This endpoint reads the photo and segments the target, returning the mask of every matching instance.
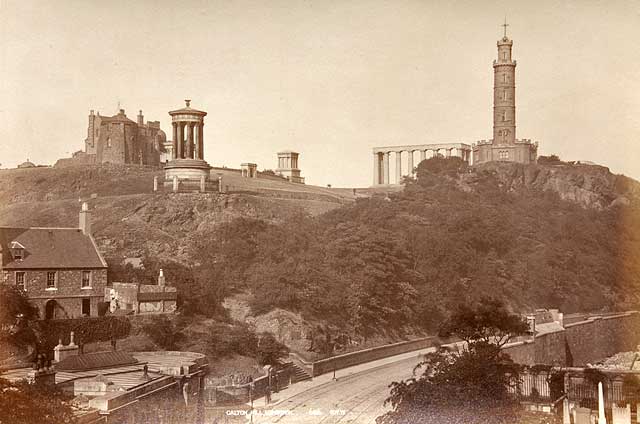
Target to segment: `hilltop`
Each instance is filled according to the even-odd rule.
[[[93,233],[103,253],[109,257],[133,257],[152,256],[189,264],[193,263],[183,253],[198,233],[238,217],[250,217],[278,223],[291,214],[300,213],[318,215],[356,199],[352,191],[289,183],[281,178],[265,175],[253,180],[242,178],[238,170],[215,168],[214,173],[223,177],[223,185],[228,194],[215,194],[153,192],[153,178],[157,177],[162,181],[163,172],[149,166],[108,165],[0,170],[0,225],[23,226],[55,226],[70,227],[77,226],[79,200],[88,201],[93,211]]]

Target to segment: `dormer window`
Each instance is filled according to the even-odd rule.
[[[17,241],[14,241],[10,243],[9,247],[13,260],[20,260],[20,261],[24,259],[24,253],[25,247]]]

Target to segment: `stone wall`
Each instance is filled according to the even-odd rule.
[[[508,344],[504,349],[512,358],[515,362],[528,365],[539,364],[551,364],[565,366],[584,366],[588,364],[593,364],[619,352],[634,350],[640,342],[640,313],[634,311],[605,317],[592,317],[586,320],[566,325],[564,330],[543,334],[532,340]]]
[[[431,347],[435,345],[438,339],[434,337],[428,337],[409,341],[396,343],[341,355],[317,361],[313,363],[313,377],[348,367],[365,363],[395,355],[423,349]]]
[[[636,312],[630,312],[622,315],[603,317],[592,317],[585,321],[567,325],[565,330],[567,346],[567,366],[581,366],[601,360],[618,352],[634,350],[640,341],[640,314]]]

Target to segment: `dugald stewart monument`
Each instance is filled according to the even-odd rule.
[[[8,99],[0,113],[0,424],[238,424],[247,422],[269,424],[630,424],[640,422],[640,187],[636,158],[640,152],[640,94],[639,8],[629,2],[512,2],[505,4],[414,1],[184,1],[165,6],[146,0],[125,4],[32,0],[0,3],[2,64],[0,92]]]

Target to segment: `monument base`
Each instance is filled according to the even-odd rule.
[[[209,180],[211,166],[206,161],[199,159],[175,159],[168,162],[164,167],[165,173],[165,179],[171,181],[175,175],[180,180],[190,180],[199,182],[202,176],[204,176],[205,180]]]
[[[206,161],[198,159],[175,159],[168,162],[164,167],[165,173],[165,177],[164,186],[165,190],[177,192],[190,192],[194,191],[205,192],[211,192],[218,191],[218,182],[210,180],[210,166]]]

